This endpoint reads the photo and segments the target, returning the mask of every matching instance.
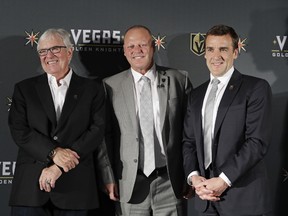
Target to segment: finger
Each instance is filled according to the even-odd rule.
[[[69,166],[69,170],[70,170],[74,168],[75,168],[75,164],[72,162],[70,162]]]
[[[215,202],[220,200],[220,198],[218,197],[208,197],[207,200]]]
[[[72,169],[76,167],[78,165],[78,161],[72,161],[71,166]]]
[[[61,167],[63,167],[61,168],[65,171],[63,172],[68,172],[69,171],[69,167],[67,165],[63,164],[59,165],[61,164],[56,164]]]
[[[80,159],[80,156],[76,153],[78,152],[72,151],[71,152],[75,158]]]
[[[204,182],[201,182],[197,184],[194,185],[195,188],[205,187],[207,185],[206,182],[202,181]]]
[[[117,198],[113,192],[112,192],[110,193],[109,194],[109,198],[114,201],[117,201]]]
[[[79,162],[78,158],[74,157],[73,157],[71,161],[73,163],[74,167],[79,164]]]
[[[40,190],[43,190],[44,189],[43,184],[43,180],[41,179],[39,179],[39,184]]]
[[[212,190],[210,190],[205,187],[201,187],[199,190],[204,194],[212,194],[215,192]]]
[[[46,192],[51,192],[51,188],[50,184],[46,184]]]
[[[204,200],[214,201],[218,201],[221,199],[219,197],[212,195],[204,195],[202,196]]]
[[[68,172],[69,170],[68,166],[66,165],[62,166],[61,167],[63,168],[64,172]]]
[[[50,187],[50,183],[49,185],[46,181],[43,185],[44,190],[47,192],[49,192]]]
[[[50,185],[51,190],[53,188],[55,188],[55,183],[57,183],[53,180],[51,180]]]
[[[40,189],[46,191],[47,185],[47,178],[42,177],[40,181],[39,180],[40,188]]]

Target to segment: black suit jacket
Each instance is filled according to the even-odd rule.
[[[241,74],[235,69],[231,78],[225,91],[219,106],[215,123],[214,140],[212,146],[212,167],[214,176],[218,176],[222,171],[227,176],[232,183],[232,187],[228,188],[222,196],[222,200],[217,203],[227,215],[237,215],[237,213],[245,215],[259,215],[271,210],[267,188],[269,188],[266,170],[263,162],[263,158],[267,151],[269,146],[271,131],[271,89],[269,85],[265,80]],[[203,140],[201,111],[204,98],[209,81],[194,90],[189,97],[186,117],[184,125],[183,152],[186,177],[193,171],[198,170],[201,176],[205,176],[204,163],[204,147]],[[197,195],[195,203],[197,209],[201,211],[205,211],[207,202],[200,200]]]
[[[16,167],[10,200],[10,205],[33,206],[41,206],[50,199],[57,207],[64,209],[90,209],[98,207],[98,198],[95,171],[94,156],[98,157],[96,164],[102,171],[106,170],[106,176],[112,177],[109,167],[109,161],[102,147],[102,143],[104,132],[104,123],[105,107],[103,86],[92,80],[86,78],[80,77],[73,73],[61,115],[57,124],[53,100],[51,94],[47,79],[47,74],[45,74],[25,80],[15,85],[9,117],[9,124],[12,136],[15,142],[19,147]],[[53,148],[58,147],[69,148],[77,152],[80,156],[80,162],[78,166],[67,173],[63,173],[60,178],[56,181],[56,187],[49,193],[40,190],[38,181],[42,170],[47,166],[47,155]],[[111,179],[106,178],[105,181],[109,182]]]

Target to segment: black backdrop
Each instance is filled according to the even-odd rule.
[[[76,51],[73,58],[72,66],[77,73],[84,76],[104,78],[129,67],[122,52],[121,41],[123,34],[127,27],[136,24],[148,25],[156,39],[162,40],[162,46],[156,47],[155,57],[158,64],[188,71],[192,82],[195,87],[208,79],[208,72],[201,49],[195,50],[191,49],[196,33],[204,34],[212,25],[223,23],[234,27],[246,44],[235,64],[236,68],[243,73],[263,78],[269,82],[273,91],[273,123],[274,129],[272,143],[268,154],[265,159],[268,165],[271,184],[271,195],[274,201],[275,216],[287,215],[288,208],[285,202],[285,197],[288,193],[288,182],[285,178],[288,174],[288,143],[286,131],[288,127],[287,107],[288,91],[288,0],[272,0],[234,1],[228,0],[208,1],[178,0],[139,1],[125,0],[87,0],[83,1],[71,0],[53,0],[47,1],[31,0],[27,1],[15,0],[0,0],[0,119],[1,123],[0,138],[0,215],[9,215],[8,200],[14,171],[17,148],[11,139],[7,124],[7,117],[14,84],[23,79],[42,73],[36,50],[37,39],[47,28],[56,27],[64,28],[72,33]],[[193,199],[188,202],[188,214],[197,216],[193,207]],[[110,205],[103,197],[105,206],[103,215],[109,215]]]

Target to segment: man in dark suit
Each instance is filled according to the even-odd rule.
[[[113,117],[111,134],[106,137],[112,138],[113,154],[115,169],[115,177],[119,184],[120,203],[117,203],[117,215],[124,215],[182,215],[183,190],[185,185],[181,144],[184,114],[186,106],[187,94],[192,87],[188,77],[188,73],[155,65],[153,60],[154,44],[150,30],[144,26],[137,25],[129,28],[126,32],[124,38],[124,54],[132,67],[105,80],[108,99],[112,109]]]
[[[223,25],[218,25],[213,27],[207,32],[205,42],[205,55],[206,63],[210,71],[210,80],[199,86],[191,94],[188,100],[187,112],[184,123],[183,150],[185,172],[188,181],[195,189],[196,194],[195,203],[200,215],[211,216],[241,216],[264,215],[271,210],[268,191],[269,187],[266,170],[264,165],[263,158],[267,152],[270,140],[271,130],[271,88],[265,80],[242,74],[234,68],[233,63],[238,55],[238,46],[239,38],[233,28]],[[210,92],[214,92],[214,97],[210,96]]]
[[[43,70],[47,73],[19,82],[15,86],[12,103],[9,115],[9,124],[12,136],[19,148],[10,201],[12,208],[12,216],[69,216],[86,216],[89,209],[93,209],[99,206],[96,180],[95,164],[101,174],[98,178],[103,180],[107,191],[113,200],[113,191],[114,183],[113,174],[103,140],[104,133],[105,97],[103,86],[95,81],[76,75],[69,66],[73,52],[73,46],[68,32],[62,29],[48,29],[39,39],[37,49]]]

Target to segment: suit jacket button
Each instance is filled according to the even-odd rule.
[[[137,159],[132,160],[136,163],[137,163]]]
[[[56,141],[58,138],[57,136],[54,136],[53,139],[54,140]]]

